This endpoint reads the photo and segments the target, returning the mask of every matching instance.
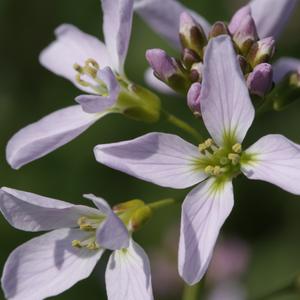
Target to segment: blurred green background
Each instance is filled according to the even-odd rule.
[[[162,122],[152,125],[135,122],[118,115],[111,115],[103,119],[78,138],[44,158],[30,164],[17,171],[11,169],[5,159],[5,147],[8,140],[17,130],[51,112],[74,103],[73,100],[80,92],[67,81],[52,74],[40,66],[38,60],[39,52],[53,40],[53,30],[62,23],[72,23],[88,33],[102,37],[101,27],[102,22],[99,0],[76,1],[70,0],[34,1],[0,0],[0,118],[1,122],[0,143],[0,185],[11,187],[77,203],[87,203],[80,196],[85,193],[92,193],[104,197],[112,204],[134,198],[140,198],[146,201],[152,201],[172,196],[182,200],[187,191],[179,191],[163,188],[144,182],[103,166],[95,162],[92,150],[96,144],[116,141],[132,138],[151,131],[161,131],[178,133],[183,137],[188,138],[185,134]],[[275,187],[265,183],[247,180],[241,176],[235,182],[236,207],[223,228],[223,235],[237,237],[247,242],[251,250],[251,258],[248,270],[242,279],[250,296],[260,295],[282,285],[300,271],[300,197],[293,196]],[[136,240],[148,251],[151,260],[155,260],[154,252],[163,252],[174,263],[176,273],[176,250],[173,246],[168,249],[160,250],[173,226],[177,235],[180,215],[180,205],[157,212],[149,223],[135,235]],[[165,42],[151,31],[139,18],[134,18],[133,31],[126,68],[129,78],[138,83],[143,84],[143,72],[147,66],[144,56],[146,49],[160,47],[174,53]],[[281,133],[300,143],[300,103],[295,103],[282,113],[270,113],[257,120],[246,140],[248,144],[266,133]],[[105,299],[104,273],[107,257],[103,258],[95,270],[92,277],[81,282],[55,299]],[[187,0],[182,2],[207,17],[210,22],[218,20],[228,20],[234,11],[246,1],[212,0]],[[300,5],[278,43],[276,56],[292,56],[300,58],[299,22],[300,14]],[[35,235],[15,230],[1,217],[0,267],[1,271],[9,253],[16,247]],[[198,123],[192,116],[185,104],[185,99],[162,96],[163,106],[197,127]],[[167,300],[181,299],[179,295],[172,296],[171,290],[169,296],[157,295],[156,299]],[[291,300],[300,298],[296,295],[286,295],[274,299]]]

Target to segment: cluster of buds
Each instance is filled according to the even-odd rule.
[[[154,75],[174,90],[183,94],[188,95],[188,105],[194,114],[197,116],[201,115],[200,108],[200,96],[202,77],[203,60],[207,43],[211,39],[220,35],[226,34],[230,36],[237,54],[238,59],[248,87],[251,94],[262,98],[269,93],[273,85],[273,72],[272,67],[269,63],[275,51],[275,40],[271,37],[265,38],[260,40],[258,36],[255,24],[249,7],[244,7],[235,14],[229,25],[222,22],[216,22],[212,27],[207,37],[201,26],[187,12],[183,12],[180,17],[180,22],[179,35],[182,48],[180,60],[169,56],[165,51],[158,49],[152,49],[147,51],[146,58],[154,71]]]

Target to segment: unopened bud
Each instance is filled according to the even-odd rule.
[[[249,90],[251,94],[256,95],[260,97],[263,97],[271,90],[273,82],[273,72],[271,64],[263,63],[258,65],[254,68],[253,72],[250,73],[247,79],[247,85]]]
[[[152,209],[148,206],[144,205],[136,210],[130,219],[129,225],[130,229],[130,230],[135,231],[139,229],[151,218],[152,214]]]
[[[154,75],[160,80],[164,82],[176,91],[182,93],[186,93],[190,84],[189,80],[183,72],[183,68],[178,61],[172,57],[168,56],[166,52],[160,49],[150,49],[146,51],[146,58],[150,65],[154,71]]]
[[[201,89],[201,85],[198,81],[197,83],[193,83],[190,88],[187,95],[187,102],[188,106],[195,116],[199,117],[200,115],[201,117],[200,100]]]
[[[233,40],[240,51],[243,55],[249,54],[248,53],[252,45],[258,40],[258,36],[256,28],[255,23],[252,17],[248,13],[244,18],[241,22],[241,23],[239,27],[236,31],[233,36]]]
[[[181,43],[183,47],[184,48],[188,48],[194,51],[202,58],[203,58],[203,48],[207,43],[207,39],[203,29],[202,29],[201,25],[196,22],[191,15],[186,12],[182,12],[180,16],[180,22],[179,35]]]
[[[245,17],[251,14],[251,11],[250,6],[246,5],[238,10],[234,15],[231,20],[228,26],[228,28],[231,34],[234,35],[241,25],[241,24]]]
[[[226,24],[223,22],[217,21],[219,22],[214,23],[209,34],[209,39],[216,37],[220,35],[229,34],[229,32]]]
[[[269,95],[273,100],[273,109],[278,111],[282,110],[288,106],[290,104],[296,101],[300,100],[300,74],[297,72],[292,72],[288,74],[280,81],[280,82],[275,85],[275,87]]]
[[[197,82],[201,82],[202,80],[203,67],[203,63],[199,62],[192,65],[191,70],[189,76],[189,78],[192,83]]]
[[[188,48],[184,48],[182,52],[182,60],[184,64],[184,66],[188,69],[190,69],[193,64],[201,61],[201,60],[198,54],[194,51]]]
[[[248,62],[250,63],[253,68],[257,65],[262,63],[269,62],[273,55],[274,55],[275,49],[275,41],[273,37],[267,37],[253,44],[251,48],[247,57]]]

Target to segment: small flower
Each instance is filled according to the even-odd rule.
[[[281,135],[268,135],[260,139],[253,145],[246,150],[241,146],[245,136],[254,119],[254,110],[245,81],[238,62],[230,38],[226,36],[219,36],[209,42],[204,59],[203,82],[201,88],[201,96],[200,107],[203,120],[206,127],[212,138],[204,142],[197,147],[174,135],[162,133],[151,133],[130,141],[96,146],[94,152],[97,161],[108,166],[144,180],[166,187],[179,189],[189,187],[198,184],[186,197],[182,206],[181,230],[179,248],[179,273],[188,284],[194,284],[200,280],[207,270],[220,229],[232,210],[234,203],[232,180],[241,173],[245,174],[249,179],[263,180],[274,184],[292,193],[300,195],[300,147]]]
[[[74,26],[65,23],[55,30],[56,40],[43,50],[40,56],[40,61],[42,65],[54,73],[69,80],[78,88],[88,94],[81,95],[75,99],[80,105],[71,106],[61,109],[22,129],[13,136],[8,143],[6,151],[7,162],[16,170],[28,163],[42,157],[72,140],[86,130],[98,120],[111,113],[121,113],[131,118],[148,122],[158,121],[160,110],[160,102],[156,95],[128,81],[124,72],[124,64],[127,53],[131,31],[133,10],[133,0],[101,0],[104,20],[103,28],[105,44],[96,38],[81,31]]]
[[[146,299],[153,300],[149,261],[143,249],[132,240],[124,224],[110,208],[106,201],[93,195],[84,195],[84,197],[91,200],[97,208],[93,208],[81,205],[73,205],[69,203],[9,188],[1,188],[0,193],[0,208],[3,215],[12,226],[18,229],[35,232],[40,231],[50,231],[25,243],[14,250],[10,255],[5,265],[2,277],[2,285],[6,298],[16,300],[22,299],[39,300],[60,294],[71,287],[79,281],[89,276],[106,249],[113,250],[108,263],[105,276],[108,300]]]

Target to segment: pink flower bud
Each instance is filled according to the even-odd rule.
[[[201,85],[199,82],[195,82],[197,83],[193,83],[190,88],[187,95],[187,103],[189,107],[196,117],[197,116],[201,116],[200,103]]]
[[[247,79],[247,84],[251,94],[253,94],[262,97],[271,90],[273,81],[273,72],[271,64],[263,63],[258,65],[254,68],[254,70],[249,75]]]
[[[234,15],[231,20],[228,26],[229,30],[232,35],[237,31],[240,26],[242,22],[246,16],[251,14],[251,10],[249,6],[247,5],[238,10]]]

